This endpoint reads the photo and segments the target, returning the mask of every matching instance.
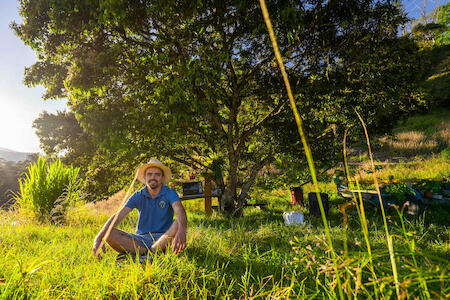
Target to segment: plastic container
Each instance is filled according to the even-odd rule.
[[[283,215],[284,222],[286,226],[295,225],[302,225],[304,221],[304,215],[300,212],[284,212]]]

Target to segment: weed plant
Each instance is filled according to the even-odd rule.
[[[38,161],[31,164],[28,168],[24,178],[19,180],[19,192],[13,196],[22,213],[34,215],[40,220],[44,220],[49,219],[53,221],[59,221],[63,218],[67,208],[77,200],[81,198],[80,186],[81,182],[78,178],[79,168],[64,165],[59,159],[51,162],[44,158],[39,157]]]

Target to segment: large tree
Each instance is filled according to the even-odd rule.
[[[33,127],[36,131],[37,136],[39,137],[41,149],[50,157],[57,157],[67,164],[72,164],[78,167],[88,165],[91,161],[93,156],[97,150],[96,144],[92,141],[92,136],[85,131],[81,126],[75,116],[73,112],[60,111],[53,113],[49,113],[44,110],[33,123]]]
[[[145,153],[143,157],[156,155],[189,166],[193,165],[214,174],[215,182],[225,190],[220,200],[220,209],[230,215],[241,210],[244,199],[258,172],[280,149],[293,151],[298,157],[302,152],[293,138],[298,134],[290,125],[289,108],[261,12],[257,1],[176,1],[84,0],[78,1],[22,0],[20,9],[25,23],[12,25],[19,36],[38,53],[39,61],[26,71],[25,81],[29,84],[43,84],[47,89],[46,98],[69,97],[69,106],[86,130],[102,143],[102,147],[114,153],[127,153],[129,158]],[[333,159],[337,143],[346,126],[356,123],[353,108],[360,107],[371,128],[388,128],[396,120],[390,116],[395,111],[398,116],[409,111],[418,102],[404,80],[371,88],[370,83],[380,84],[384,75],[390,75],[388,80],[397,79],[399,72],[410,71],[403,61],[401,47],[396,47],[398,26],[405,21],[399,11],[388,1],[288,1],[267,1],[272,20],[313,150],[321,150],[316,157],[319,161]]]

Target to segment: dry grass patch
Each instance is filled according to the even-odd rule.
[[[400,132],[395,135],[391,137],[384,137],[380,139],[380,141],[385,149],[386,149],[390,152],[400,155],[410,155],[427,154],[439,152],[441,149],[441,140],[444,136],[449,135],[449,130],[442,130],[428,137],[424,132],[416,131],[410,131]]]
[[[124,190],[122,190],[118,192],[111,196],[106,200],[95,202],[91,202],[84,205],[83,208],[84,209],[88,211],[92,212],[96,214],[100,214],[111,215],[115,213],[119,208],[126,193]]]
[[[450,120],[448,117],[449,111],[445,109],[437,111],[433,111],[426,115],[420,115],[414,116],[399,125],[393,135],[381,137],[378,141],[381,145],[381,151],[390,153],[394,155],[410,156],[438,154],[445,149],[450,147]]]
[[[437,135],[448,148],[450,145],[450,122],[443,122],[438,126],[438,130]]]

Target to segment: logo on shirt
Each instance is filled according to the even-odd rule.
[[[159,203],[159,207],[162,209],[164,209],[166,206],[166,202],[163,200],[162,199]]]

